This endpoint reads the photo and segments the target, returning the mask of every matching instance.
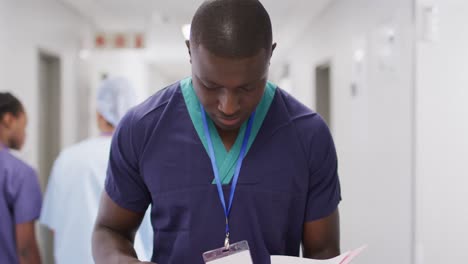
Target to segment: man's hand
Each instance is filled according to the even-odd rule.
[[[101,199],[100,207],[93,234],[92,246],[94,259],[96,264],[117,263],[152,263],[150,262],[139,262],[133,245],[136,232],[144,216],[144,213],[139,214],[128,210],[121,207],[111,200],[105,191]]]

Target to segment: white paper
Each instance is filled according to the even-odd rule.
[[[243,252],[235,254],[212,261],[206,262],[209,264],[253,264],[251,256],[249,251],[243,251]]]
[[[349,251],[335,258],[326,260],[321,260],[307,259],[295,257],[281,256],[272,256],[271,260],[271,264],[348,264],[366,248],[365,246],[353,251]]]

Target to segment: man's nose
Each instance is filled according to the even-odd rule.
[[[237,95],[229,91],[225,91],[220,95],[219,99],[218,110],[222,112],[223,114],[227,116],[231,116],[237,114],[240,110],[240,108],[239,99]]]

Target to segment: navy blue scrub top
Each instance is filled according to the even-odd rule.
[[[225,218],[216,187],[213,183],[214,176],[209,157],[191,121],[180,87],[180,83],[176,83],[157,93],[140,105],[132,109],[121,121],[113,139],[105,188],[110,198],[120,206],[135,212],[144,213],[148,206],[152,205],[151,219],[154,232],[154,249],[152,261],[161,264],[204,264],[202,253],[224,246]],[[261,128],[243,163],[230,217],[231,243],[248,240],[254,264],[270,263],[270,255],[280,255],[299,256],[304,223],[327,217],[336,210],[341,198],[337,167],[337,158],[333,140],[326,124],[320,116],[280,89],[276,89],[275,96]],[[230,192],[230,185],[225,185],[224,192],[226,200]]]

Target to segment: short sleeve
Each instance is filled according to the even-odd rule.
[[[15,223],[20,224],[26,223],[37,220],[40,214],[42,202],[42,195],[37,175],[33,168],[25,167],[19,170],[18,178],[15,185],[16,187],[13,203]]]
[[[309,154],[309,184],[306,213],[306,222],[318,220],[331,215],[337,208],[341,200],[341,196],[340,183],[338,175],[338,165],[337,156],[333,139],[327,125],[319,115],[315,115],[312,120],[312,127],[309,131],[313,132],[307,151]]]
[[[142,148],[136,145],[136,137],[140,136],[136,131],[142,131],[137,129],[133,119],[133,111],[129,111],[120,123],[113,136],[105,186],[105,190],[111,199],[120,206],[128,210],[140,213],[144,213],[151,202],[151,197],[144,181],[140,174],[139,165],[139,152]]]

